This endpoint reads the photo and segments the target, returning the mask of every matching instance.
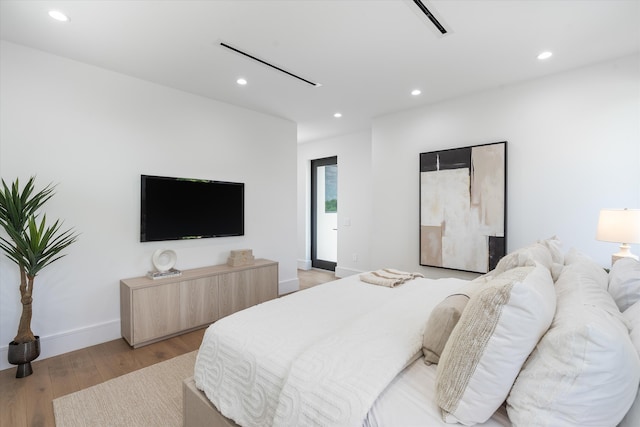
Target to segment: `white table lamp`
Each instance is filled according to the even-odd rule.
[[[596,237],[597,240],[612,242],[621,243],[619,252],[612,255],[612,264],[619,259],[629,257],[638,260],[638,256],[631,253],[629,244],[634,243],[640,243],[640,209],[603,209],[600,212]]]

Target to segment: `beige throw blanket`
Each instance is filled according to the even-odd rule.
[[[360,280],[367,283],[393,288],[417,277],[424,277],[422,274],[405,272],[389,268],[387,268],[365,273],[360,275]]]

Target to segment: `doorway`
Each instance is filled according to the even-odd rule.
[[[338,171],[337,156],[311,160],[311,257],[312,267],[331,271],[335,271],[337,263],[337,245],[338,179]]]

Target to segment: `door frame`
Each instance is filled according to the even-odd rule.
[[[331,271],[335,271],[337,262],[319,259],[317,257],[317,181],[317,168],[319,167],[331,165],[337,165],[337,156],[333,156],[311,160],[311,260],[312,268],[317,268]]]

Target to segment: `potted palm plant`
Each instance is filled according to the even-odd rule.
[[[2,179],[2,188],[0,188],[0,224],[8,237],[0,236],[0,247],[6,256],[18,266],[20,277],[20,294],[22,310],[16,338],[9,344],[8,355],[9,362],[18,366],[16,377],[21,378],[32,374],[31,361],[38,357],[40,353],[39,336],[34,335],[31,328],[33,293],[34,280],[43,268],[64,256],[61,252],[67,247],[77,240],[77,234],[71,229],[61,231],[62,223],[58,220],[47,226],[46,215],[39,218],[39,209],[54,195],[54,187],[50,184],[40,191],[35,193],[35,177],[31,177],[22,190],[17,179],[9,186]]]

